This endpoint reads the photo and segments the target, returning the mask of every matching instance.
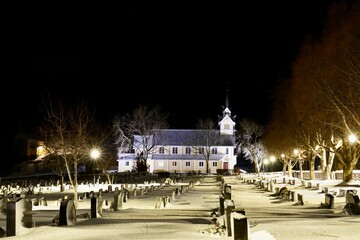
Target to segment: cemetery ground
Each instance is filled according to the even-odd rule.
[[[360,193],[360,182],[353,182],[349,185],[343,186],[337,180],[309,181],[285,177],[280,173],[269,173],[260,177],[253,174],[246,174],[230,176],[224,176],[222,182],[215,176],[206,176],[196,179],[184,179],[166,184],[150,182],[137,184],[138,191],[134,191],[134,185],[125,185],[130,194],[128,198],[122,198],[115,211],[113,205],[115,184],[112,191],[108,191],[108,185],[96,184],[83,185],[79,186],[79,193],[81,197],[76,212],[76,223],[63,226],[55,226],[54,222],[59,214],[59,200],[65,196],[72,197],[72,190],[67,190],[63,192],[51,190],[44,185],[40,194],[38,190],[34,195],[27,195],[25,198],[37,203],[32,208],[32,227],[24,228],[15,236],[3,236],[7,239],[60,239],[64,240],[71,239],[187,239],[197,240],[213,238],[218,239],[244,239],[239,237],[239,230],[251,240],[288,240],[313,239],[311,240],[359,239],[360,231],[360,215],[347,211],[345,206],[352,201],[359,206],[357,194],[351,196],[350,192]],[[99,193],[99,189],[103,189],[101,194],[103,202],[101,214],[91,217],[91,198],[85,196],[90,192]],[[246,222],[246,226],[242,225],[240,229],[235,230],[233,225],[228,225],[229,216],[238,217],[237,212]],[[6,229],[6,215],[0,214],[0,228]],[[192,180],[194,185],[189,184]]]

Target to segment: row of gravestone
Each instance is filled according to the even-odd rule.
[[[233,239],[249,239],[249,234],[250,232],[249,227],[249,223],[247,218],[245,215],[245,209],[236,209],[234,201],[231,198],[231,185],[226,184],[223,179],[221,182],[221,195],[219,198],[219,212],[218,216],[214,211],[212,214],[213,218],[212,221],[215,226],[219,225],[219,219],[216,218],[216,216],[223,219],[223,224],[222,226],[227,237],[233,237]]]
[[[32,208],[36,205],[44,206],[49,205],[44,197],[37,199],[28,199],[22,198],[17,194],[17,198],[7,199],[9,198],[2,198],[0,204],[2,206],[2,210],[6,215],[6,236],[14,236],[19,235],[24,228],[32,227]],[[66,225],[74,225],[76,222],[76,209],[74,205],[74,201],[65,196],[64,198],[56,200],[60,206],[59,207],[59,215],[53,219],[53,225],[61,226]],[[102,211],[104,204],[108,206],[108,201],[102,199],[102,190],[97,195],[93,191],[83,195],[91,199],[90,203],[91,214],[91,218],[95,218],[102,215]],[[123,188],[120,190],[115,187],[113,207],[115,212],[121,207],[123,203],[127,202],[130,197],[129,194],[131,192]],[[194,182],[190,182],[189,186],[180,186],[180,188],[176,188],[173,192],[172,198],[188,190],[188,187],[194,188]],[[153,185],[138,189],[134,189],[132,197],[135,197],[137,190],[140,190],[142,195],[160,185]],[[5,231],[2,228],[1,231]]]
[[[16,199],[6,200],[6,207],[2,209],[6,215],[6,230],[2,229],[0,230],[8,236],[15,236],[19,235],[27,228],[31,228],[33,224],[32,217],[32,210],[31,201],[23,198]],[[58,224],[59,226],[64,225],[70,225],[74,224],[76,220],[75,207],[73,201],[66,198],[64,198],[61,203],[59,211]]]
[[[360,203],[357,189],[349,188],[350,187],[342,188],[339,187],[330,189],[328,186],[321,190],[321,183],[317,182],[309,181],[301,181],[301,186],[304,186],[310,190],[316,182],[316,190],[320,190],[321,192],[325,193],[325,198],[324,203],[320,202],[320,206],[324,208],[333,209],[335,204],[335,197],[345,197],[345,204],[344,208],[348,214],[355,215],[360,215]],[[303,195],[296,192],[285,186],[281,185],[283,187],[274,187],[274,183],[276,183],[276,179],[270,179],[272,180],[255,178],[253,179],[247,179],[247,182],[250,182],[256,184],[260,187],[265,189],[270,192],[276,192],[270,196],[277,196],[284,199],[291,201],[295,201],[297,205],[304,205]],[[295,183],[295,179],[290,179],[287,184],[294,185]],[[283,178],[283,183],[286,183],[285,178]]]
[[[171,197],[169,196],[157,196],[155,202],[155,209],[165,208],[168,205],[166,204],[170,204],[177,199],[175,198],[186,192],[190,189],[194,189],[194,182],[192,181],[188,184],[190,185],[182,185],[179,187],[175,188],[172,192]]]

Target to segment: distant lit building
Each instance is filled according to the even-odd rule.
[[[228,101],[226,101],[226,106],[223,111],[223,115],[219,119],[218,123],[219,129],[159,129],[154,136],[149,136],[149,144],[153,145],[153,149],[149,155],[147,160],[148,170],[151,173],[169,172],[170,173],[199,173],[204,174],[207,172],[206,167],[206,159],[209,159],[209,174],[225,173],[233,173],[237,160],[237,156],[235,152],[235,123],[228,106]],[[141,145],[141,136],[134,136],[133,153],[118,153],[118,172],[132,171],[137,161],[136,157],[139,153],[139,149],[142,149]]]

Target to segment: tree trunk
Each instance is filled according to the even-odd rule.
[[[206,173],[208,176],[209,172],[209,159],[207,159],[206,162]]]
[[[78,204],[78,193],[77,189],[78,185],[78,179],[77,181],[78,176],[77,171],[77,161],[74,161],[74,179],[73,183],[74,193],[74,201],[75,209],[77,208]]]
[[[60,184],[60,191],[63,192],[64,192],[65,188],[64,190],[64,177],[65,176],[61,175],[60,182],[61,186]]]
[[[332,164],[328,164],[327,166],[326,164],[325,173],[325,178],[326,180],[330,180],[331,178],[331,172]]]
[[[259,165],[257,161],[254,161],[254,170],[257,175],[259,172]]]
[[[303,167],[302,169],[303,164],[303,160],[301,158],[298,163],[299,164],[300,176],[300,180],[303,180]]]
[[[108,184],[112,184],[111,177],[110,179],[110,174],[106,173],[105,172],[106,179],[107,177]]]
[[[292,167],[290,161],[287,163],[288,172],[288,176],[291,177],[292,177]]]
[[[315,180],[315,156],[311,158],[310,157],[309,163],[310,179],[311,180]]]
[[[284,162],[283,167],[283,174],[285,177],[286,173],[286,170],[287,166]]]
[[[343,166],[343,182],[347,183],[351,181],[352,181],[353,177],[353,171],[354,167],[352,165],[348,164],[344,165]]]

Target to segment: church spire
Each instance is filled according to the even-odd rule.
[[[229,104],[228,93],[229,91],[227,86],[226,94],[225,105],[225,107],[223,111],[223,117],[225,117],[227,115],[231,116],[231,112],[229,108]]]
[[[234,117],[231,116],[231,112],[229,108],[229,91],[227,87],[226,93],[225,106],[223,107],[224,109],[222,113],[223,113],[222,119],[219,115],[219,121],[218,123],[220,127],[220,134],[223,135],[233,135],[234,133],[235,122],[234,121]]]
[[[228,93],[229,91],[227,87],[226,94],[225,107],[228,108],[229,106]]]

